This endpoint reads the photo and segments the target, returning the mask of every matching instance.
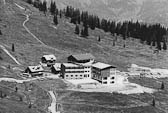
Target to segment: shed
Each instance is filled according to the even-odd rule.
[[[43,57],[41,59],[42,63],[45,63],[49,66],[54,65],[56,61],[56,57],[52,54],[48,55],[43,55]]]
[[[27,73],[31,75],[31,77],[38,76],[42,76],[44,71],[44,70],[41,65],[37,65],[39,66],[28,66],[25,71],[25,73]]]
[[[70,55],[68,58],[68,62],[82,63],[86,63],[94,60],[95,58],[92,54],[88,53],[84,54]]]

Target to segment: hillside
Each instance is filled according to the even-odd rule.
[[[119,36],[115,37],[99,29],[93,30],[89,29],[89,35],[86,39],[75,34],[75,26],[69,22],[71,20],[65,17],[57,19],[59,24],[56,27],[53,23],[53,17],[49,13],[45,14],[22,0],[0,0],[0,28],[2,32],[0,36],[0,45],[4,47],[11,54],[9,55],[4,51],[2,47],[0,49],[0,78],[7,77],[22,79],[19,75],[28,65],[35,65],[39,64],[41,56],[45,54],[54,54],[57,58],[57,62],[66,62],[67,55],[81,53],[91,53],[95,56],[97,61],[100,61],[114,65],[120,70],[127,70],[128,65],[135,63],[143,66],[168,68],[168,56],[167,51],[162,51],[155,55],[152,50],[156,49],[145,44],[141,44],[140,41],[133,38],[128,38],[126,41],[126,48],[123,47],[124,43],[123,37]],[[71,86],[61,79],[46,79],[27,82],[23,84],[1,81],[0,84],[0,91],[7,93],[7,98],[0,98],[0,112],[5,113],[44,113],[48,112],[47,106],[48,107],[51,100],[46,91],[53,90],[57,95],[57,100],[61,105],[60,113],[86,113],[90,112],[99,113],[110,113],[113,111],[116,113],[131,113],[129,112],[138,113],[166,113],[167,111],[167,79],[164,79],[165,83],[165,90],[157,92],[153,94],[146,94],[148,93],[127,95],[115,93],[90,93],[73,91],[66,88]],[[159,80],[153,79],[142,79],[140,82],[139,78],[130,78],[134,83],[138,82],[144,86],[159,89],[160,85]],[[31,109],[28,107],[27,96],[29,96],[30,100],[33,104]],[[151,105],[153,96],[156,97],[156,108]],[[18,93],[24,95],[23,101],[18,100]],[[12,53],[12,44],[15,44],[15,51]],[[116,37],[117,39],[115,46],[113,46],[113,41]],[[101,36],[101,42],[97,40],[98,36]],[[17,86],[18,88],[18,92],[14,91]],[[20,63],[18,65],[13,57]]]
[[[23,2],[16,0],[18,2],[22,5],[28,9],[32,11],[32,15],[30,15],[30,20],[25,24],[35,36],[41,40],[42,42],[51,47],[47,47],[43,45],[26,31],[22,25],[26,18],[24,14],[24,11],[19,8],[14,4],[7,0],[7,7],[2,6],[1,15],[1,26],[3,34],[0,39],[1,44],[9,48],[13,42],[15,44],[16,52],[12,53],[18,59],[21,64],[26,64],[23,66],[38,64],[35,62],[39,62],[41,55],[49,53],[54,53],[58,58],[58,62],[65,62],[67,56],[71,54],[84,53],[91,53],[96,57],[98,61],[101,61],[117,66],[119,70],[126,70],[127,66],[133,63],[144,66],[155,67],[159,67],[166,68],[168,67],[167,63],[168,63],[167,57],[168,55],[166,51],[161,51],[158,55],[153,53],[154,48],[152,49],[148,46],[140,43],[139,40],[134,39],[130,38],[126,40],[126,48],[123,48],[124,40],[119,36],[117,37],[117,41],[115,46],[113,46],[113,39],[116,37],[112,37],[110,33],[106,33],[99,29],[93,30],[89,30],[90,37],[84,38],[78,36],[74,33],[75,29],[74,25],[69,23],[70,20],[64,18],[59,20],[58,26],[54,27],[51,16],[46,16],[41,12],[37,9]],[[101,38],[101,42],[97,42],[97,38],[100,34]]]

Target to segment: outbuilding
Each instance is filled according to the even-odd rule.
[[[94,79],[98,81],[102,84],[107,84],[105,85],[114,84],[116,81],[115,82],[116,78],[116,67],[111,65],[99,62],[95,63],[92,65],[92,79]]]
[[[44,71],[44,70],[41,65],[37,66],[28,66],[25,71],[26,74],[27,72],[30,76],[29,77],[42,76]]]
[[[52,65],[51,70],[51,72],[55,74],[59,74],[61,71],[61,63],[54,63],[56,64]]]
[[[73,63],[84,63],[93,62],[95,58],[92,54],[88,53],[84,54],[70,55],[68,58],[68,62]]]
[[[52,54],[50,55],[43,55],[42,59],[41,57],[41,62],[45,64],[47,64],[47,66],[51,66],[55,64],[56,60],[56,57]]]

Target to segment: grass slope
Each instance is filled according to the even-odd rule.
[[[113,46],[113,38],[109,33],[105,33],[99,29],[93,30],[95,31],[89,30],[90,37],[86,38],[82,38],[74,34],[75,26],[69,23],[69,20],[64,18],[59,20],[59,25],[58,23],[57,29],[53,28],[52,17],[46,16],[30,5],[21,0],[6,0],[7,4],[5,7],[0,0],[0,16],[1,20],[0,25],[3,34],[0,38],[0,43],[7,46],[11,47],[11,44],[14,43],[16,50],[13,54],[19,61],[22,65],[21,67],[23,68],[29,65],[35,65],[39,62],[40,58],[43,54],[47,54],[54,53],[58,59],[58,62],[65,62],[68,55],[73,54],[90,52],[95,56],[97,60],[115,65],[122,70],[126,70],[127,65],[132,63],[136,63],[136,64],[154,67],[167,67],[168,60],[167,59],[167,52],[162,52],[157,56],[153,52],[147,45],[139,43],[139,40],[131,39],[131,38],[126,40],[126,48],[123,48],[123,42],[122,37],[118,37],[117,40],[116,46]],[[164,113],[160,107],[151,107],[151,95],[124,95],[120,94],[98,93],[87,93],[70,91],[66,89],[66,84],[59,80],[46,80],[41,82],[35,81],[35,84],[49,91],[52,86],[58,95],[58,102],[60,102],[62,106],[61,111],[68,113],[85,113],[92,112],[97,113],[112,112],[117,113],[121,112],[128,113],[132,112],[135,113]],[[37,88],[33,85],[36,88],[30,88],[31,92],[24,91],[31,95],[31,99],[35,104],[35,108],[39,107],[40,111],[44,107],[46,110],[49,100],[47,95],[41,88]],[[25,19],[24,12],[20,9],[14,4],[15,2],[32,11],[33,13],[30,17],[30,21],[26,25],[30,30],[33,33],[41,40],[48,45],[56,48],[56,50],[50,49],[45,47],[40,44],[23,28],[22,24]],[[16,101],[3,99],[0,103],[4,106],[0,107],[3,111],[0,112],[8,112],[7,108],[13,108],[17,108],[18,112],[28,113],[29,112],[23,103],[21,106],[21,104]],[[131,105],[140,105],[138,104],[147,105],[147,106],[132,107]],[[101,35],[101,42],[97,42],[97,36]],[[25,91],[24,90],[24,86],[20,86],[21,90]],[[10,72],[9,75],[13,75]],[[27,84],[29,88],[30,84]],[[33,113],[37,111],[32,111]]]

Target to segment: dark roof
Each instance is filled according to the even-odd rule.
[[[92,54],[88,53],[84,54],[70,55],[73,57],[77,60],[84,60],[95,59],[95,58]]]

